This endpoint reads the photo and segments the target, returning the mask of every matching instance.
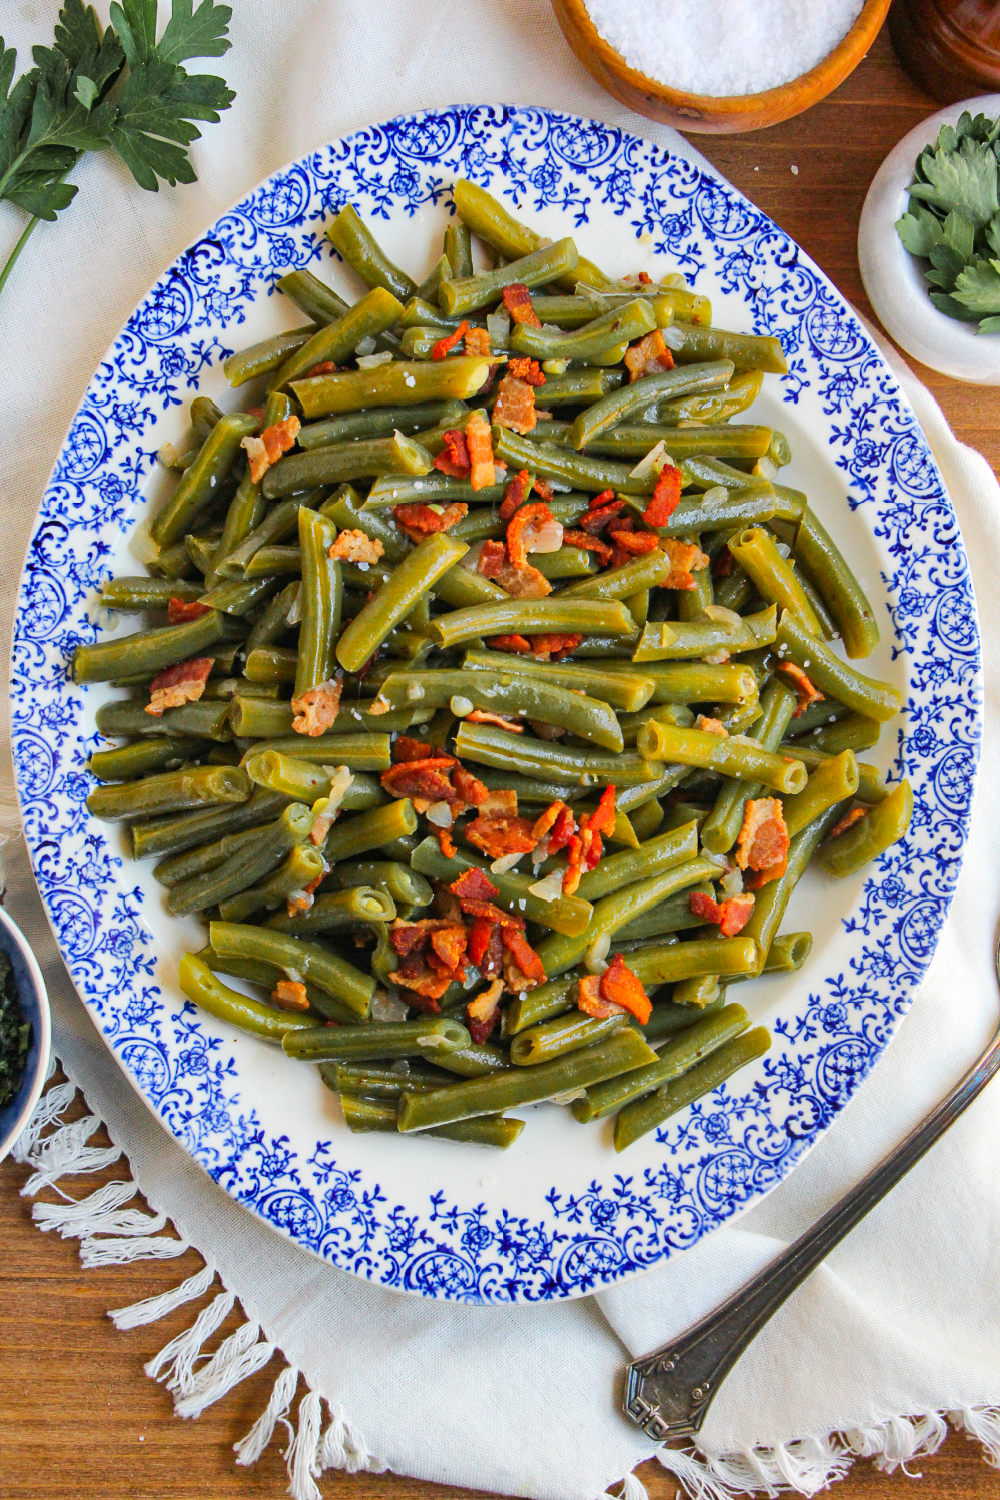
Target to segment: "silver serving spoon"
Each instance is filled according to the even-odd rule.
[[[917,1162],[983,1090],[1000,1068],[1000,1017],[995,1031],[978,1059],[925,1119],[888,1155],[796,1241],[722,1305],[674,1341],[627,1365],[623,1409],[656,1443],[695,1436],[702,1427],[708,1408],[728,1372],[764,1325],[805,1278]],[[1000,945],[994,960],[1000,982]]]

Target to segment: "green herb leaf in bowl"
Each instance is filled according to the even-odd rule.
[[[928,264],[924,270],[931,303],[953,319],[977,324],[979,334],[1000,333],[1000,121],[964,112],[955,126],[942,126],[935,144],[929,144],[917,159],[908,212],[895,225],[905,249]]]
[[[0,952],[0,1107],[5,1106],[16,1093],[20,1085],[31,1037],[31,1026],[25,1021],[19,1004],[12,967],[6,953]]]

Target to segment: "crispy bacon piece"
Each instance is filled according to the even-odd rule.
[[[662,586],[680,590],[689,590],[695,587],[693,573],[708,566],[709,558],[696,544],[682,541],[676,538],[664,538],[660,544],[670,559],[670,568]]]
[[[488,918],[476,917],[473,921],[468,942],[468,952],[471,962],[478,967],[486,954],[495,925]]]
[[[457,800],[458,795],[450,780],[448,773],[454,762],[452,757],[433,756],[424,759],[396,764],[381,774],[381,785],[394,797],[424,797],[430,802],[441,801],[453,802]]]
[[[563,536],[563,544],[595,552],[600,562],[605,563],[612,557],[613,549],[597,537],[589,534],[586,530],[564,529]]]
[[[745,876],[745,883],[751,890],[760,890],[764,885],[781,878],[787,871],[787,856],[759,870],[750,872]]]
[[[609,490],[596,498],[604,503],[596,504],[593,500],[587,512],[580,518],[580,528],[591,535],[599,535],[612,520],[624,509],[626,502],[612,498],[608,500],[604,500],[604,495],[613,495]]]
[[[599,987],[602,998],[620,1007],[634,1015],[640,1024],[645,1024],[651,1014],[652,1004],[637,976],[627,967],[620,953],[615,955],[607,970],[600,977]]]
[[[502,818],[509,819],[518,817],[518,806],[516,792],[510,789],[489,789],[480,809],[481,815],[488,818]]]
[[[489,792],[485,784],[457,762],[452,774],[452,781],[458,795],[459,800],[463,805],[480,806],[488,800]]]
[[[507,927],[502,930],[502,941],[504,949],[511,955],[521,972],[534,984],[544,982],[546,977],[543,965],[538,955],[527,941],[521,930]]]
[[[623,1007],[605,998],[601,993],[601,975],[586,975],[579,978],[577,992],[577,1008],[596,1019],[607,1019],[623,1013]]]
[[[512,733],[520,734],[524,732],[524,723],[489,711],[475,709],[465,716],[468,722],[491,724],[504,729]]]
[[[215,662],[212,657],[190,659],[167,668],[154,676],[150,684],[150,701],[145,710],[150,716],[161,717],[165,710],[198,700],[202,697],[205,685]]]
[[[695,892],[689,896],[689,906],[693,915],[701,917],[706,921],[720,926],[720,932],[723,937],[732,937],[737,935],[747,923],[752,913],[755,902],[753,894],[746,892],[718,903],[712,896],[705,893]]]
[[[340,532],[327,553],[331,559],[357,563],[370,564],[375,563],[383,556],[384,548],[380,539],[368,537],[363,531],[348,529]]]
[[[552,592],[552,585],[542,572],[530,564],[517,568],[507,564],[496,574],[496,580],[505,591],[513,598],[524,598],[539,599],[545,597]]]
[[[394,977],[395,983],[415,992],[422,1000],[407,1000],[420,1012],[435,1014],[440,1012],[438,1002],[452,981],[448,974],[434,973],[421,957],[421,962],[410,972],[404,972],[402,968],[396,970]]]
[[[565,633],[536,635],[531,637],[531,650],[534,655],[545,660],[558,660],[571,654],[582,643],[583,635]]]
[[[309,1002],[306,987],[304,983],[282,979],[277,982],[271,994],[272,1001],[282,1009],[290,1011],[303,1011],[309,1009]]]
[[[438,839],[441,850],[444,857],[450,859],[454,857],[457,851],[452,834],[450,829],[439,826],[435,826],[434,831]]]
[[[447,889],[461,901],[472,900],[488,902],[500,894],[498,889],[483,870],[477,866],[473,866],[461,874]]]
[[[444,433],[442,438],[443,446],[441,451],[434,460],[434,468],[452,477],[464,478],[468,477],[471,465],[464,433],[457,429],[450,429]]]
[[[866,815],[863,807],[854,807],[847,812],[834,826],[829,833],[828,838],[833,839],[845,832]]]
[[[505,523],[509,521],[520,506],[525,503],[532,487],[531,477],[527,469],[521,469],[507,484],[505,490],[505,497],[499,509],[500,520]]]
[[[490,336],[487,329],[475,326],[471,326],[466,333],[464,340],[464,351],[468,356],[489,357],[492,351]]]
[[[534,488],[540,499],[550,502],[554,499],[554,492],[549,481],[540,476],[536,476],[534,482]]]
[[[567,803],[557,799],[552,802],[538,818],[532,826],[532,835],[536,842],[540,841],[550,833],[564,809],[567,809]]]
[[[464,835],[467,841],[494,860],[513,854],[530,852],[535,846],[531,821],[523,817],[492,819],[480,816],[465,826]]]
[[[423,502],[410,502],[393,507],[393,514],[398,525],[411,540],[418,542],[426,536],[448,530],[468,514],[468,506],[460,501],[447,504],[439,513]]]
[[[553,523],[554,518],[546,502],[534,502],[520,507],[508,523],[506,530],[506,539],[508,552],[512,565],[516,568],[522,568],[527,564],[528,551],[524,534],[528,528],[540,527]]]
[[[789,682],[794,689],[798,701],[792,717],[797,718],[801,716],[812,702],[823,701],[825,695],[817,689],[803,669],[792,662],[780,662],[777,669]]]
[[[292,699],[291,704],[294,715],[292,727],[295,733],[313,737],[320,735],[330,728],[336,719],[342,691],[342,678],[335,678],[316,686],[300,696]]]
[[[477,410],[472,412],[467,422],[465,437],[471,465],[469,478],[472,489],[476,491],[494,485],[497,481],[495,464],[492,446],[491,427],[484,414]]]
[[[642,517],[648,525],[657,527],[666,525],[680,501],[682,478],[680,469],[667,463],[660,474],[651,499]]]
[[[332,360],[324,360],[310,367],[305,373],[304,378],[308,378],[335,373],[337,369],[337,365]]]
[[[721,921],[719,906],[715,899],[711,894],[695,891],[690,894],[688,902],[691,913],[707,922],[717,923]]]
[[[674,368],[674,361],[671,353],[665,343],[662,332],[657,328],[627,349],[624,356],[624,362],[630,373],[630,383],[645,376]]]
[[[529,326],[541,327],[540,320],[535,312],[528,287],[522,283],[513,283],[503,290],[502,298],[504,306],[513,322]]]
[[[395,763],[411,762],[432,758],[435,754],[433,746],[416,738],[403,734],[399,734],[392,745],[392,757]]]
[[[532,655],[532,645],[527,638],[518,634],[507,634],[487,639],[487,644],[493,649],[503,652],[528,655]]]
[[[315,892],[324,878],[326,870],[324,870],[299,891],[286,898],[286,908],[289,918],[308,909],[313,905]],[[310,836],[317,845],[321,840],[314,837],[316,829],[315,819]]]
[[[172,625],[190,622],[202,617],[209,612],[210,606],[203,603],[199,600],[186,601],[172,596],[168,601],[167,614],[168,623]]]
[[[508,373],[534,387],[538,387],[546,383],[546,377],[537,361],[526,356],[516,356],[510,358],[508,362]]]
[[[493,420],[518,433],[524,435],[533,430],[537,423],[534,400],[534,388],[529,384],[508,373],[501,380],[493,410]]]
[[[430,357],[434,360],[442,360],[463,340],[470,327],[468,321],[463,319],[455,330],[438,340],[432,347]]]
[[[608,531],[617,548],[628,554],[635,555],[642,555],[657,549],[660,544],[659,539],[654,533],[635,530],[612,529]]]
[[[291,449],[294,444],[301,427],[300,419],[294,415],[264,429],[258,437],[249,436],[243,439],[242,444],[248,455],[251,480],[255,483],[259,482],[267,471],[283,454]]]
[[[602,834],[612,835],[616,821],[616,812],[615,807],[616,795],[614,786],[610,785],[605,788],[594,812],[587,819],[587,826]]]
[[[503,961],[504,953],[502,941],[502,930],[497,924],[491,924],[490,937],[484,954],[478,967],[483,978],[491,979],[503,975]]]
[[[729,737],[729,732],[719,719],[699,713],[696,719],[695,726],[698,730],[716,735],[721,738]]]
[[[433,935],[456,925],[445,918],[426,918],[415,921],[395,920],[388,929],[388,937],[394,952],[401,958],[427,947]]]
[[[466,897],[460,898],[463,912],[467,915],[475,917],[484,916],[499,927],[504,928],[511,927],[524,928],[526,924],[523,918],[514,914],[506,912],[496,906],[492,902]]]
[[[576,821],[571,810],[568,806],[564,806],[556,820],[549,835],[548,842],[549,853],[554,854],[569,846],[577,831]]]
[[[488,987],[467,1004],[466,1015],[470,1034],[474,1043],[480,1045],[487,1040],[493,1031],[500,1016],[500,1004],[504,987],[502,979],[497,978]]]
[[[776,797],[750,799],[746,805],[744,820],[737,842],[735,857],[738,866],[745,870],[763,871],[786,859],[789,846],[789,838],[783,815],[781,801]]]
[[[463,925],[456,924],[440,928],[431,934],[430,944],[432,949],[446,969],[452,972],[464,965],[469,938]]]
[[[478,572],[483,576],[490,579],[497,579],[505,567],[509,566],[505,544],[494,538],[488,538],[483,542],[477,567]]]

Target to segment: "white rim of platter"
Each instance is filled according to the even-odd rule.
[[[399,118],[334,142],[271,176],[184,252],[143,299],[93,377],[58,457],[26,556],[16,620],[12,672],[12,739],[25,831],[43,901],[73,980],[108,1046],[154,1114],[216,1182],[294,1242],[379,1285],[435,1298],[504,1303],[574,1298],[639,1274],[728,1221],[784,1178],[836,1116],[884,1051],[929,962],[959,874],[980,739],[979,637],[971,582],[956,517],[914,414],[861,324],[824,276],[777,226],[715,173],[612,126],[538,108],[470,105]],[[140,573],[144,524],[171,484],[154,460],[162,443],[183,440],[188,400],[199,392],[235,408],[219,366],[225,354],[302,320],[272,286],[289,268],[309,265],[351,297],[361,290],[331,253],[322,228],[345,201],[353,201],[392,257],[418,277],[435,261],[456,177],[472,176],[545,235],[571,234],[609,273],[681,271],[712,300],[718,326],[778,335],[788,357],[789,375],[769,378],[751,416],[787,433],[794,458],[780,479],[804,491],[873,597],[883,642],[863,668],[900,686],[907,708],[868,759],[912,781],[917,806],[908,836],[863,873],[840,883],[812,870],[795,893],[784,928],[813,930],[813,951],[803,970],[739,986],[738,999],[773,1033],[770,1053],[617,1157],[608,1121],[580,1126],[564,1108],[538,1106],[515,1147],[500,1154],[438,1140],[351,1134],[316,1072],[194,1010],[176,987],[177,959],[205,939],[197,921],[168,919],[149,867],[129,859],[118,829],[88,815],[86,758],[98,744],[94,712],[114,691],[73,686],[66,667],[75,644],[121,630],[94,611],[95,590],[108,575]]]
[[[905,352],[930,368],[961,381],[985,385],[1000,385],[1000,335],[978,335],[976,325],[961,322],[940,311],[931,303],[923,273],[924,263],[905,249],[894,225],[906,213],[916,160],[925,146],[934,142],[942,125],[955,125],[963,112],[1000,116],[1000,93],[976,97],[940,110],[909,132],[888,155],[869,187],[859,223],[858,252],[861,276],[872,307],[886,330]]]

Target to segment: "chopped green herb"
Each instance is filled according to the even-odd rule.
[[[942,126],[935,144],[929,144],[917,159],[908,212],[895,224],[903,245],[911,254],[930,263],[923,271],[932,304],[951,318],[978,324],[979,334],[1000,333],[1000,121],[965,111],[955,126]]]
[[[16,1093],[20,1085],[31,1036],[31,1025],[25,1022],[18,999],[12,967],[8,956],[0,950],[0,1107],[5,1106]]]

